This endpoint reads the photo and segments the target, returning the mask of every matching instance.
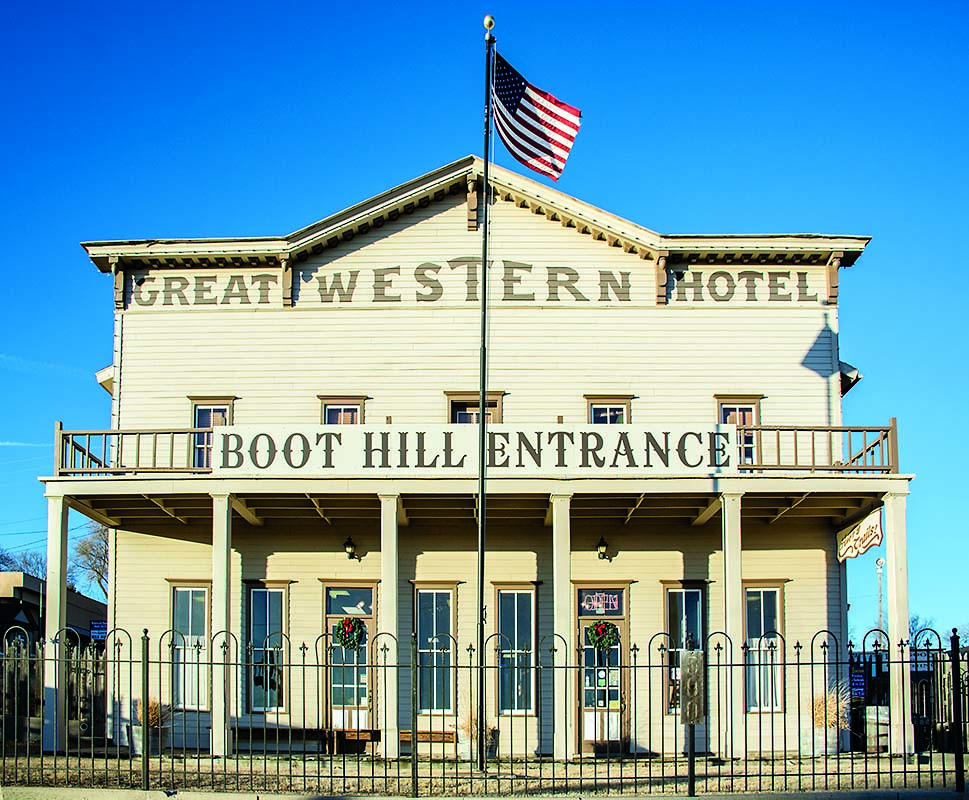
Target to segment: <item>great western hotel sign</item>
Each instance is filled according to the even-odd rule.
[[[297,270],[292,296],[296,305],[326,308],[426,308],[479,303],[480,258],[458,257],[449,259],[398,264],[347,265],[343,264],[309,265]],[[600,264],[540,264],[498,258],[489,270],[490,297],[498,305],[607,306],[654,305],[656,296],[654,272],[639,265],[633,269]],[[255,309],[280,306],[284,278],[278,270],[225,268],[184,271],[164,269],[131,271],[126,307],[137,310],[210,309]],[[777,304],[820,304],[825,296],[825,279],[822,269],[778,269],[704,265],[687,268],[669,286],[670,305]]]
[[[300,427],[235,425],[214,428],[212,470],[214,476],[307,477],[343,478],[358,477],[473,477],[477,474],[479,430],[476,425],[426,426],[321,425]],[[585,477],[646,477],[659,474],[676,475],[735,474],[736,428],[730,425],[632,426],[604,425],[590,426],[518,427],[496,424],[487,428],[486,456],[489,475],[499,478],[518,477],[580,478]]]

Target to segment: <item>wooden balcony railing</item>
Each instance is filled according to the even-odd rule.
[[[893,417],[887,427],[742,426],[737,429],[737,455],[735,463],[742,474],[774,474],[782,472],[802,472],[849,475],[898,474],[897,422]],[[116,476],[159,473],[208,474],[212,472],[211,461],[212,428],[190,428],[151,430],[107,430],[65,431],[58,422],[56,428],[57,451],[55,469],[55,477]]]

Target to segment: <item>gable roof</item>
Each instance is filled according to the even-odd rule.
[[[126,240],[85,242],[81,245],[101,272],[115,271],[125,266],[191,266],[203,264],[273,264],[299,262],[376,227],[450,196],[476,191],[483,179],[483,161],[475,156],[466,156],[285,236],[273,237]],[[603,242],[650,260],[664,255],[671,265],[696,263],[827,264],[837,258],[842,266],[851,266],[870,241],[870,236],[831,236],[819,234],[660,234],[539,183],[493,164],[489,165],[489,178],[496,196]]]

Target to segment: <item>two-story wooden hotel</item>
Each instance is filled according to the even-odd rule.
[[[468,156],[284,237],[88,242],[83,247],[114,287],[114,360],[97,377],[112,397],[111,430],[59,431],[56,471],[44,480],[49,504],[49,639],[64,625],[64,568],[69,508],[111,528],[109,625],[139,638],[144,627],[167,665],[152,675],[153,686],[194,722],[177,735],[222,754],[233,746],[228,730],[261,724],[362,732],[389,757],[417,730],[441,730],[438,741],[466,742],[475,706],[455,668],[468,662],[477,627],[477,440],[481,263],[482,161]],[[729,686],[730,703],[710,687],[707,749],[731,751],[754,742],[765,718],[797,703],[796,691],[757,661],[765,643],[809,644],[820,630],[841,648],[846,638],[846,574],[836,555],[837,534],[884,507],[891,642],[907,637],[906,499],[910,476],[900,475],[894,421],[844,427],[841,398],[859,376],[839,355],[839,276],[863,254],[868,237],[807,234],[664,236],[501,168],[492,168],[488,430],[486,598],[488,724],[509,726],[501,744],[564,758],[613,744],[625,751],[660,750],[677,732],[676,654],[693,642],[713,659],[762,665]],[[601,620],[614,624],[619,640],[597,649],[588,633]],[[333,636],[347,618],[363,646],[352,656]],[[406,673],[379,665],[412,663],[423,668],[413,703]],[[623,667],[660,663],[654,688]],[[220,671],[221,641],[244,668]],[[123,704],[111,710],[119,726],[131,713]],[[540,660],[560,667],[535,678]]]

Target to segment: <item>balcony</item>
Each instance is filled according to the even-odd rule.
[[[898,474],[897,422],[893,417],[887,427],[737,426],[717,426],[724,439],[723,461],[728,461],[733,475],[780,475],[798,473],[853,476]],[[83,478],[166,475],[203,476],[225,474],[213,469],[213,450],[218,451],[215,428],[172,428],[148,430],[63,430],[58,422],[56,430],[55,478]],[[600,436],[616,426],[583,426],[575,431],[576,437]],[[418,426],[423,430],[449,431],[455,435],[469,433],[469,426]],[[364,430],[374,436],[384,436],[381,426],[355,426],[355,435]],[[642,477],[641,472],[630,476],[621,467],[610,474],[616,477]],[[721,469],[709,469],[706,474],[727,474]],[[533,431],[523,429],[522,435],[531,435]],[[467,460],[472,468],[476,457]],[[506,433],[511,426],[500,426]],[[331,469],[327,476],[338,476]],[[667,456],[670,450],[667,438]]]

